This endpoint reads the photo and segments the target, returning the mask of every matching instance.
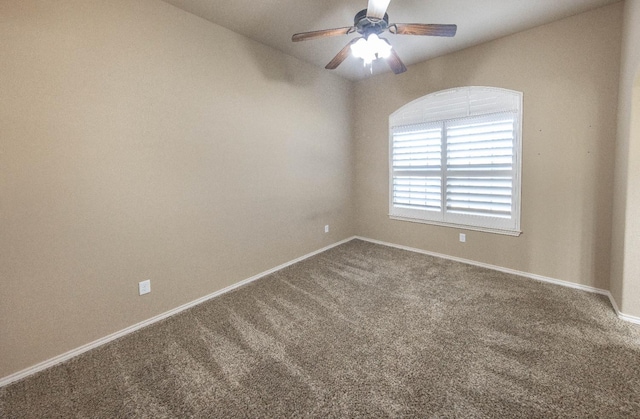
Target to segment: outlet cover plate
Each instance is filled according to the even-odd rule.
[[[147,280],[139,282],[139,295],[143,295],[151,292],[151,289],[150,280]]]

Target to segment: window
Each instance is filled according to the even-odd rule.
[[[522,106],[522,93],[503,89],[488,87],[464,87],[437,92],[418,99],[404,106],[390,116],[390,218],[515,235],[520,235],[521,124]]]

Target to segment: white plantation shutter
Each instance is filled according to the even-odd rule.
[[[419,99],[400,109],[390,117],[390,216],[394,218],[491,231],[514,235],[519,234],[520,190],[520,143],[521,93],[501,89],[482,87],[467,87],[439,92]]]
[[[460,119],[446,122],[446,209],[448,222],[501,229],[509,229],[514,210],[513,200],[515,171],[515,141],[516,113],[512,112]]]
[[[433,211],[441,211],[442,205],[442,179],[441,175],[442,163],[442,128],[440,124],[425,124],[399,128],[393,135],[392,164],[395,175],[392,180],[393,204],[400,208]]]

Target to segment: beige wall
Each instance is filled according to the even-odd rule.
[[[355,91],[358,112],[354,120],[356,168],[355,180],[357,232],[363,236],[604,289],[609,287],[611,214],[616,112],[621,35],[622,3],[612,5],[410,67],[408,72],[399,76],[385,74],[357,83]],[[403,105],[426,94],[444,89],[466,85],[495,86],[524,92],[522,211],[521,226],[523,233],[519,238],[468,230],[466,243],[459,243],[457,229],[388,219],[388,116]]]
[[[355,234],[606,289],[611,267],[613,294],[626,313],[640,315],[640,265],[632,250],[640,245],[640,198],[632,187],[640,177],[640,121],[631,122],[632,109],[640,109],[640,79],[636,79],[635,99],[624,90],[619,101],[627,116],[618,121],[618,146],[614,149],[623,3],[616,4],[411,67],[402,76],[384,75],[353,84],[158,1],[29,0],[0,3],[0,364],[0,378]],[[467,244],[459,244],[457,229],[388,220],[388,115],[406,103],[434,91],[464,85],[489,85],[524,91],[524,134],[522,236],[512,237],[467,231]],[[638,1],[626,1],[621,86],[632,85],[640,64],[640,13]],[[152,294],[138,297],[137,281],[152,279]],[[614,193],[614,154],[618,161]],[[331,224],[331,234],[321,233],[324,225]],[[616,210],[612,215],[611,200],[615,195]]]
[[[0,354],[0,378],[43,361],[354,234],[350,214],[351,177],[351,83],[156,0],[71,1],[0,1]],[[137,296],[137,282],[152,279],[152,294]],[[324,234],[323,225],[330,224],[332,232]]]
[[[616,148],[614,211],[612,250],[611,291],[622,312],[640,318],[640,259],[637,254],[640,247],[640,166],[640,0],[629,0],[625,1],[618,111],[618,130]]]

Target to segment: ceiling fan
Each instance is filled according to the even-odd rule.
[[[349,35],[357,31],[361,36],[350,41],[324,68],[329,69],[336,69],[348,56],[350,51],[357,57],[362,58],[366,65],[379,58],[385,58],[392,71],[396,74],[404,73],[407,69],[387,39],[378,36],[388,30],[391,34],[404,35],[418,35],[452,37],[456,34],[457,26],[453,24],[415,24],[399,23],[389,24],[389,18],[386,11],[391,0],[368,0],[367,9],[362,10],[354,16],[354,26],[297,33],[292,36],[292,41],[295,42],[341,35]]]

